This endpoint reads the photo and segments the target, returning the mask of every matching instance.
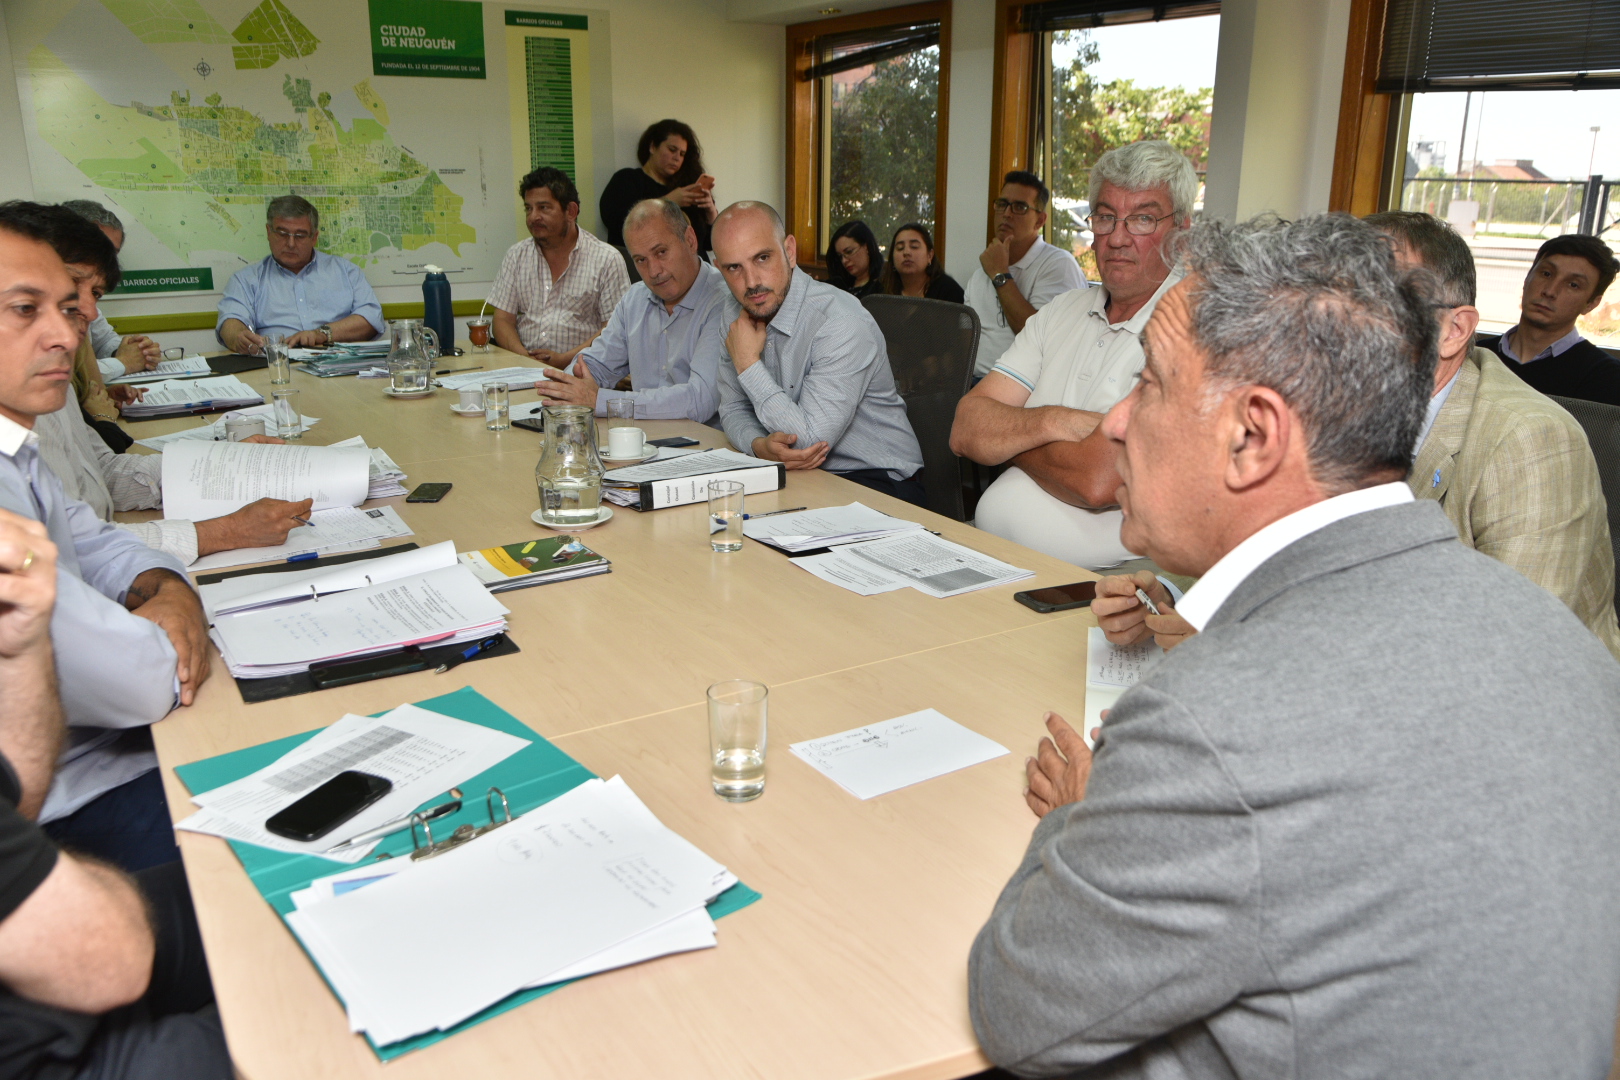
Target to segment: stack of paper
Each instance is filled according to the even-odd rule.
[[[1034,576],[1034,571],[1012,566],[919,529],[883,538],[840,546],[826,553],[795,558],[790,561],[822,579],[862,595],[873,595],[909,586],[936,598],[945,598],[980,589],[1013,583]]]
[[[467,568],[458,565],[297,604],[254,609],[217,617],[211,634],[234,678],[265,678],[302,672],[318,661],[357,657],[412,645],[429,644],[444,645],[484,638],[505,631],[507,611]]]
[[[1113,706],[1126,690],[1135,684],[1153,662],[1163,655],[1163,650],[1151,639],[1129,646],[1114,645],[1107,640],[1105,632],[1099,627],[1091,627],[1088,632],[1087,677],[1084,724],[1081,732],[1088,744],[1092,743],[1091,732],[1102,724],[1101,713]]]
[[[725,448],[670,455],[662,453],[648,462],[604,472],[602,496],[615,504],[647,510],[706,501],[708,482],[717,478],[743,482],[745,493],[752,494],[778,490],[783,486],[785,474],[780,463],[756,458]]]
[[[405,704],[377,718],[349,714],[264,768],[240,780],[192,797],[200,810],[177,824],[177,828],[242,841],[279,851],[318,855],[346,862],[357,862],[377,846],[375,840],[330,853],[337,844],[407,815],[434,796],[481,773],[530,744],[520,737]],[[386,777],[394,785],[388,795],[327,834],[311,842],[293,841],[266,831],[263,822],[325,782],[349,769]]]
[[[273,436],[277,434],[277,427],[272,414],[273,406],[268,403],[224,414],[205,421],[198,426],[163,435],[137,440],[136,444],[161,452],[169,445],[175,442],[188,440],[209,441],[226,441],[226,424],[229,419],[236,416],[257,417],[265,420],[267,434]],[[320,421],[317,417],[301,416],[301,430],[306,432]]]
[[[329,347],[317,350],[297,348],[290,350],[290,359],[301,363],[305,370],[322,378],[353,374],[386,358],[391,348],[386,340],[360,343],[337,343]]]
[[[368,500],[393,497],[407,494],[403,482],[407,476],[382,448],[369,448],[370,454]],[[344,447],[367,446],[362,436],[357,436],[332,445]]]
[[[302,892],[288,922],[346,1006],[351,1026],[382,1046],[428,1031],[448,1029],[518,991],[714,943],[714,928],[704,905],[737,880],[725,868],[669,829],[616,777],[611,781],[592,780],[472,842],[382,877],[375,864]],[[477,918],[443,918],[444,913],[463,910],[476,897]]]
[[[792,553],[873,539],[924,528],[920,523],[892,517],[855,502],[846,506],[815,509],[750,519],[744,522],[743,531],[748,537]]]
[[[315,511],[340,506],[356,506],[365,500],[369,486],[371,453],[365,446],[317,446],[214,442],[188,440],[171,443],[163,454],[162,479],[164,516],[199,521],[229,514],[262,498],[289,500],[313,499]]]
[[[481,387],[486,384],[498,382],[505,383],[509,390],[531,389],[536,382],[548,379],[548,369],[544,367],[509,367],[492,370],[469,370],[439,377],[435,380],[438,386],[448,389],[459,390],[465,387]]]
[[[148,386],[141,400],[121,406],[122,415],[128,419],[147,419],[224,408],[239,408],[263,403],[263,396],[232,375],[211,378],[170,380]]]
[[[608,560],[585,546],[576,539],[565,537],[547,537],[534,540],[459,554],[456,558],[493,592],[501,592],[610,572],[611,566]]]
[[[106,381],[107,385],[129,384],[151,382],[186,375],[210,374],[212,370],[206,358],[199,355],[188,355],[176,360],[162,360],[155,368],[126,374]]]
[[[377,548],[381,541],[410,535],[412,531],[393,508],[385,506],[370,508],[338,507],[312,511],[309,525],[293,527],[282,545],[231,549],[200,557],[187,568],[195,573],[269,561],[296,561],[306,558]]]

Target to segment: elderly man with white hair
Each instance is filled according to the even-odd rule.
[[[1140,336],[1161,296],[1180,278],[1161,255],[1167,237],[1189,225],[1198,182],[1190,160],[1165,141],[1145,141],[1108,151],[1094,165],[1090,178],[1091,225],[1102,287],[1065,293],[1031,316],[1013,344],[959,404],[951,436],[952,450],[985,465],[1011,465],[980,498],[976,526],[1090,570],[1115,566],[1133,557],[1120,541],[1115,449],[1097,430],[1103,415],[1131,390],[1144,363]]]

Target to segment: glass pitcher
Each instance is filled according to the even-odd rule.
[[[545,442],[535,473],[540,499],[540,517],[543,524],[562,526],[590,524],[598,518],[603,467],[598,453],[594,409],[584,405],[560,405],[545,407]]]
[[[390,350],[387,359],[393,393],[423,393],[428,391],[433,360],[439,355],[437,335],[419,319],[400,319],[389,321]]]

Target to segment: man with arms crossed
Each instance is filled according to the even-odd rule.
[[[1575,327],[1576,320],[1595,309],[1620,271],[1620,261],[1600,238],[1582,235],[1564,235],[1549,240],[1541,246],[1523,287],[1520,322],[1496,338],[1483,339],[1482,344],[1496,353],[1514,373],[1541,393],[1600,402],[1620,407],[1620,361],[1583,337]]]
[[[951,439],[953,451],[986,465],[1010,464],[978,501],[976,526],[1090,570],[1111,567],[1132,557],[1119,540],[1120,516],[1113,497],[1118,484],[1113,445],[1096,428],[1104,413],[1129,392],[1143,363],[1139,338],[1160,297],[1177,280],[1163,251],[1166,239],[1189,224],[1198,181],[1190,161],[1167,142],[1149,141],[1113,149],[1099,159],[1090,174],[1091,223],[1102,288],[1066,292],[1035,314],[988,374],[959,402]]]
[[[142,545],[134,536],[97,519],[88,505],[66,498],[59,481],[42,462],[33,429],[37,416],[60,409],[66,400],[73,354],[79,343],[75,287],[53,247],[46,209],[34,203],[0,203],[0,508],[43,523],[59,551],[58,597],[52,625],[69,741],[41,816],[60,840],[138,868],[175,858],[172,831],[146,728],[174,708],[177,683],[180,702],[188,705],[210,668],[204,611],[178,560]]]
[[[347,259],[318,251],[319,212],[309,201],[291,194],[270,200],[266,213],[266,234],[271,254],[257,263],[238,270],[227,284],[217,313],[216,336],[228,349],[240,354],[258,354],[268,334],[280,333],[292,347],[319,348],[338,342],[374,340],[383,330],[381,304],[360,269]]]
[[[979,313],[981,333],[974,374],[982,378],[1010,346],[1031,316],[1064,292],[1088,287],[1074,256],[1041,239],[1050,191],[1034,173],[1017,170],[1007,173],[999,196],[993,204],[997,234],[980,256],[980,265],[966,282],[965,302]]]
[[[540,396],[548,401],[592,406],[598,415],[605,415],[608,399],[633,399],[637,419],[686,419],[712,424],[718,403],[717,375],[729,293],[719,272],[699,257],[697,236],[682,208],[666,199],[649,199],[633,205],[624,222],[624,239],[641,277],[622,297],[602,334],[577,357],[572,374],[561,370],[534,384]],[[632,381],[628,394],[612,389],[627,375]]]
[[[577,226],[580,199],[574,183],[560,169],[544,167],[527,174],[519,184],[530,238],[510,247],[487,297],[493,313],[493,329],[496,345],[557,368],[567,368],[581,350],[599,334],[631,283],[620,252]]]
[[[854,296],[812,278],[796,267],[796,244],[773,209],[761,202],[738,202],[718,215],[712,233],[715,261],[735,300],[727,305],[725,350],[719,368],[721,426],[735,447],[756,457],[783,462],[788,469],[826,469],[849,480],[918,505],[925,505],[921,450],[894,382],[883,337],[874,319]]]
[[[1168,292],[1147,327],[1143,380],[1103,421],[1119,448],[1125,542],[1169,571],[1200,576],[1180,610],[1202,632],[1152,666],[1104,720],[1096,754],[1058,717],[1028,767],[1028,803],[1040,817],[1026,855],[971,950],[969,1007],[987,1056],[1020,1074],[1125,1077],[1604,1077],[1620,1002],[1620,800],[1611,765],[1620,753],[1620,667],[1563,604],[1510,569],[1462,545],[1438,504],[1415,499],[1404,480],[1432,387],[1437,333],[1428,290],[1396,270],[1384,236],[1344,215],[1194,228],[1183,254],[1188,277]]]

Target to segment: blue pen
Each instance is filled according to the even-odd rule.
[[[503,641],[503,635],[497,634],[472,645],[436,668],[434,673],[445,673],[465,661],[494,648]]]
[[[318,552],[314,551],[309,551],[289,556],[285,561],[289,563],[313,560],[318,557]]]
[[[762,514],[743,514],[742,517],[746,520],[802,511],[808,509],[807,507],[799,507],[774,511]]]

